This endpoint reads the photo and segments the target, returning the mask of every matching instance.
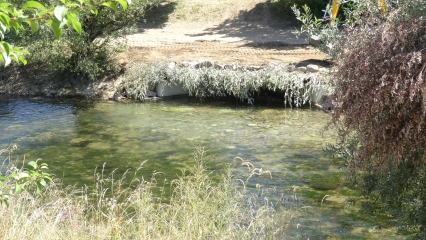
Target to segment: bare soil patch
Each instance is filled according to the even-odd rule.
[[[317,51],[312,47],[306,44],[306,37],[297,38],[292,32],[298,27],[294,21],[285,21],[274,15],[269,3],[265,0],[248,0],[238,2],[234,0],[224,0],[208,2],[199,0],[176,1],[165,2],[147,16],[147,23],[141,23],[137,33],[127,36],[126,40],[129,47],[128,51],[118,56],[119,60],[125,67],[129,67],[135,62],[145,62],[161,60],[172,57],[172,61],[178,62],[185,61],[200,61],[207,60],[225,64],[231,64],[263,66],[275,62],[290,64],[306,65],[312,63],[323,65],[328,64],[321,61],[328,57]]]
[[[172,61],[178,62],[187,61],[198,61],[207,60],[217,62],[224,64],[233,64],[238,63],[239,65],[246,66],[252,65],[257,66],[266,66],[273,62],[288,64],[293,63],[305,62],[307,66],[311,62],[319,63],[324,58],[323,54],[316,52],[309,46],[305,44],[295,45],[283,45],[279,42],[275,43],[259,43],[253,44],[229,43],[217,41],[196,41],[194,42],[184,42],[164,43],[153,46],[146,44],[140,44],[143,46],[134,46],[130,47],[128,52],[121,54],[119,61],[128,67],[130,63],[139,62],[146,62],[160,60],[167,58],[172,57]]]

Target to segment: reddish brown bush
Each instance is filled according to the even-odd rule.
[[[415,17],[402,21],[390,16],[387,21],[367,28],[353,27],[348,30],[342,45],[343,52],[337,58],[338,71],[334,83],[336,90],[334,94],[330,99],[334,109],[331,125],[338,127],[340,135],[344,140],[353,131],[357,132],[361,148],[351,166],[352,170],[370,163],[374,165],[374,170],[382,169],[392,163],[395,164],[406,160],[413,154],[420,151],[423,155],[423,161],[426,161],[425,147],[426,137],[426,20],[421,17]]]

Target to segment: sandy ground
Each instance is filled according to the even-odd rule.
[[[233,9],[236,14],[214,21],[191,22],[185,21],[168,21],[161,24],[148,23],[140,24],[137,33],[125,37],[129,48],[128,52],[120,55],[120,62],[128,66],[134,62],[145,62],[161,60],[172,56],[172,60],[176,62],[209,60],[225,64],[231,64],[263,66],[275,62],[286,64],[292,63],[302,65],[313,63],[320,65],[325,65],[322,61],[326,56],[307,44],[305,36],[298,38],[292,33],[296,28],[294,22],[284,21],[272,16],[270,8],[266,7],[266,1],[259,0],[250,4],[241,5],[240,9]]]

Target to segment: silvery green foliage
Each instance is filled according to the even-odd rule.
[[[268,67],[256,71],[245,68],[238,68],[238,70],[209,68],[197,68],[189,66],[176,65],[174,68],[170,68],[168,61],[163,62],[159,61],[146,64],[136,64],[128,70],[124,77],[122,92],[130,98],[143,100],[147,91],[161,81],[165,81],[169,84],[175,84],[182,85],[184,89],[188,90],[190,96],[194,96],[199,98],[214,97],[222,97],[230,95],[234,96],[242,101],[247,100],[249,104],[253,104],[253,97],[255,93],[259,93],[263,90],[280,90],[284,92],[285,105],[299,107],[307,103],[311,103],[310,97],[313,89],[320,90],[320,89],[329,90],[328,77],[324,74],[306,74],[298,72],[289,72],[285,66],[280,64],[272,64]]]
[[[336,19],[331,18],[331,5],[326,8],[326,14],[323,19],[319,19],[314,16],[308,6],[303,6],[303,12],[294,5],[292,9],[297,18],[302,24],[300,31],[295,31],[294,34],[299,35],[303,33],[307,34],[309,38],[315,37],[321,40],[323,44],[317,49],[335,58],[340,53],[345,51],[342,47],[344,41],[346,41],[347,32],[359,27],[368,33],[374,33],[374,26],[381,23],[385,22],[389,16],[396,18],[402,21],[406,20],[414,16],[420,16],[424,17],[426,14],[426,0],[386,0],[384,8],[377,3],[379,1],[363,0],[342,0],[340,4],[347,4],[344,10],[344,18],[337,17]]]

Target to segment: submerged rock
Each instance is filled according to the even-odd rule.
[[[84,146],[88,144],[89,142],[89,141],[82,138],[77,138],[70,140],[70,142],[69,143],[76,146]]]
[[[111,147],[110,144],[99,142],[94,142],[89,144],[88,143],[87,147],[95,149],[101,149],[99,150],[108,149]]]

